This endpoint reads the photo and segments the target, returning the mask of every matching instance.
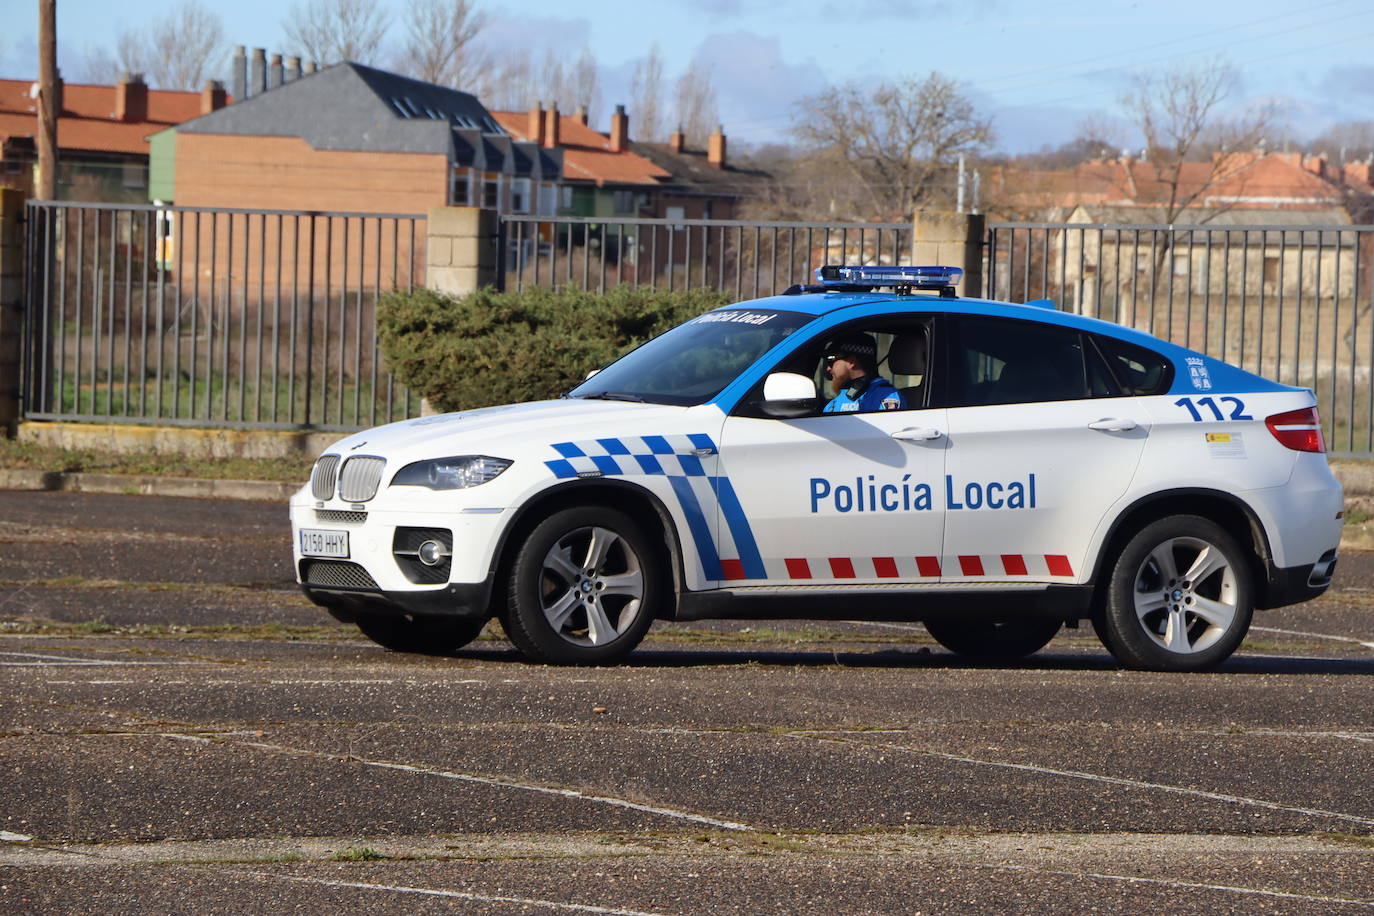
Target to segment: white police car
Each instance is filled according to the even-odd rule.
[[[297,574],[307,595],[385,647],[443,653],[469,642],[494,615],[527,658],[560,663],[608,663],[634,649],[654,619],[785,618],[922,621],[940,644],[971,656],[1014,658],[1039,650],[1063,625],[1089,619],[1106,647],[1127,667],[1192,671],[1222,663],[1242,641],[1254,610],[1296,603],[1322,594],[1332,578],[1342,523],[1342,489],[1328,469],[1314,396],[1127,328],[1038,306],[955,298],[956,268],[826,268],[817,271],[822,284],[710,311],[642,345],[559,399],[407,420],[346,437],[324,454],[291,504]],[[828,375],[839,369],[854,403],[828,413]],[[875,411],[860,406],[875,374],[886,380]]]

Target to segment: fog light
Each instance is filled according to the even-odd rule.
[[[418,547],[417,556],[424,565],[433,567],[441,563],[445,555],[443,545],[435,540],[427,540]]]

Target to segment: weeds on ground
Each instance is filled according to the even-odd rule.
[[[85,449],[69,449],[0,438],[0,467],[61,472],[91,472],[168,477],[286,482],[303,482],[309,478],[312,458],[306,457],[259,459],[237,458],[197,458],[178,455],[153,453],[123,454]]]

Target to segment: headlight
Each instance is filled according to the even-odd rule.
[[[449,457],[416,462],[403,467],[391,481],[391,486],[420,486],[435,490],[446,490],[472,487],[488,482],[499,475],[513,463],[509,460],[485,456],[469,456]]]

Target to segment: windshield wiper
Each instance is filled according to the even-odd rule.
[[[637,395],[627,393],[607,392],[575,396],[582,399],[600,399],[644,403],[645,399]]]

